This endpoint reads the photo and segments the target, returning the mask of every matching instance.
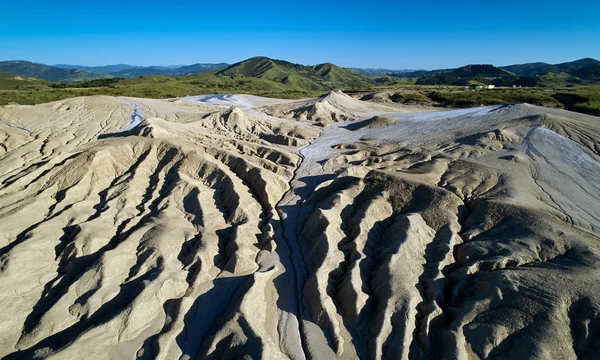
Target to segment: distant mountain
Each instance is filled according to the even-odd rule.
[[[231,64],[223,63],[198,63],[173,69],[169,70],[176,75],[180,76],[181,75],[186,75],[205,72],[213,70],[225,68]]]
[[[578,60],[557,64],[550,64],[541,62],[511,65],[502,67],[501,68],[519,75],[529,76],[530,75],[537,75],[551,73],[569,72],[590,66],[595,66],[600,65],[600,61],[590,58],[586,58]]]
[[[424,85],[468,85],[472,83],[493,84],[497,86],[526,86],[559,87],[600,81],[597,75],[598,67],[600,67],[600,61],[589,58],[558,64],[550,64],[542,62],[508,65],[510,66],[497,67],[490,65],[470,65],[456,69],[451,69],[413,72],[393,75],[399,77],[411,77],[418,78],[416,83]]]
[[[399,73],[391,74],[390,76],[394,77],[403,78],[418,78],[426,76],[431,76],[442,73],[454,70],[456,69],[438,69],[436,70],[419,70],[403,73]]]
[[[181,65],[176,65],[158,66],[148,66],[150,67],[160,69],[173,69],[183,67],[187,65],[179,64]]]
[[[282,84],[296,92],[320,92],[339,89],[352,90],[364,89],[374,85],[395,85],[407,83],[413,83],[425,85],[452,85],[461,86],[473,84],[493,84],[497,86],[522,86],[563,87],[589,83],[600,82],[600,61],[590,58],[586,58],[559,64],[552,64],[541,62],[518,64],[500,67],[486,64],[470,65],[453,69],[422,70],[358,69],[343,68],[331,63],[326,63],[309,66],[258,56],[231,65],[224,63],[199,63],[190,65],[148,66],[139,66],[124,64],[118,64],[102,66],[90,66],[59,64],[53,66],[17,60],[0,62],[0,71],[24,77],[41,79],[56,82],[71,82],[101,80],[120,78],[136,78],[148,76],[182,76],[205,73],[221,77],[229,77],[231,82],[235,78],[241,77],[261,79],[271,84],[265,87],[279,88]],[[21,88],[26,84],[19,79],[9,85]],[[55,87],[68,85],[45,85]],[[101,84],[92,82],[89,86]]]
[[[131,68],[122,70],[122,71],[113,72],[110,74],[116,77],[131,78],[145,76],[159,75],[168,76],[173,76],[172,70],[168,69],[162,69],[154,67],[141,67],[137,68]]]
[[[393,76],[399,74],[411,73],[412,72],[420,71],[422,70],[410,69],[405,69],[393,70],[389,69],[371,68],[348,68],[362,75],[371,76],[387,76],[385,75]]]
[[[503,69],[496,67],[492,65],[468,65],[452,71],[452,73],[460,77],[467,78],[481,78],[498,77],[510,75],[514,75],[512,73]]]
[[[417,80],[417,84],[426,85],[467,85],[474,81],[485,83],[491,83],[491,80],[508,76],[514,76],[514,74],[504,69],[496,67],[492,65],[483,64],[481,65],[469,65],[456,69],[428,75],[421,77]]]
[[[570,74],[579,78],[586,81],[596,82],[600,82],[600,65],[591,65],[593,66],[588,66],[571,71]]]
[[[312,66],[308,66],[296,64],[285,61],[272,59],[265,57],[255,57],[232,65],[215,73],[219,76],[228,76],[232,77],[239,76],[252,77],[290,85],[307,90],[314,91],[320,91],[344,88],[344,89],[365,87],[373,84],[373,78],[361,75],[351,70],[342,68],[330,63],[326,63]]]
[[[600,61],[590,58],[584,58],[578,60],[557,64],[550,64],[541,62],[524,64],[520,64],[502,67],[504,69],[513,72],[519,76],[515,79],[505,78],[500,85],[514,85],[531,86],[554,87],[561,87],[587,83],[600,82]]]
[[[501,67],[501,68],[518,75],[522,75],[527,76],[547,73],[552,72],[560,72],[558,68],[554,65],[546,63],[540,62],[533,63],[519,64]]]
[[[114,77],[112,75],[75,69],[66,69],[19,60],[18,60],[0,62],[0,71],[7,72],[13,74],[24,76],[34,77],[52,81],[63,82],[68,82],[99,79]]]
[[[96,72],[107,74],[117,77],[131,78],[143,76],[159,75],[168,76],[178,76],[204,72],[226,67],[230,64],[218,63],[214,64],[210,63],[196,63],[198,64],[186,65],[154,66],[136,66],[124,64],[109,65],[92,67],[88,66],[59,64],[54,66],[64,69],[72,69]]]
[[[143,68],[143,66],[137,66],[125,64],[120,64],[100,66],[86,66],[76,65],[58,64],[54,65],[54,67],[65,69],[71,69],[88,71],[93,72],[97,72],[107,74],[113,73],[126,70],[133,69]]]
[[[600,66],[600,61],[590,58],[585,58],[571,62],[567,62],[555,65],[559,70],[564,72],[568,72],[591,66]]]

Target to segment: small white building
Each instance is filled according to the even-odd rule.
[[[494,89],[495,87],[495,85],[487,85],[487,89]]]

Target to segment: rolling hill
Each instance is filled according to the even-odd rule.
[[[393,75],[399,77],[411,77],[418,78],[417,84],[426,85],[457,85],[462,86],[474,82],[499,86],[522,86],[531,87],[535,86],[548,87],[563,87],[577,84],[599,82],[597,67],[600,67],[600,61],[589,58],[557,64],[551,64],[540,62],[513,65],[501,67],[497,67],[490,65],[469,65],[455,69],[423,71]]]
[[[86,71],[77,69],[63,69],[56,67],[19,60],[13,60],[0,62],[0,71],[23,76],[34,77],[57,82],[68,82],[90,80],[114,77],[112,75]]]
[[[519,75],[534,75],[550,73],[571,72],[589,66],[600,65],[600,61],[590,58],[585,58],[570,62],[566,62],[558,64],[550,64],[542,62],[519,64],[512,65],[501,67],[501,68],[516,74]]]
[[[302,98],[319,96],[332,90],[363,91],[386,82],[394,83],[395,79],[391,77],[367,77],[329,63],[307,66],[265,58],[252,58],[219,70],[215,70],[182,76],[151,75],[147,76],[126,76],[121,73],[119,77],[67,83],[48,82],[47,91],[22,91],[0,92],[0,104],[16,103],[23,104],[35,104],[82,95],[98,94],[156,98],[170,98],[190,95],[222,93],[237,93],[286,98]],[[198,71],[202,64],[187,67],[187,71]],[[126,71],[141,70],[145,69],[132,69]]]
[[[499,77],[503,76],[512,75],[512,73],[500,68],[496,67],[492,65],[468,65],[457,69],[452,72],[460,77],[470,77],[474,78],[485,77]]]
[[[469,65],[452,70],[422,77],[417,80],[417,84],[424,85],[468,85],[471,81],[476,81],[484,83],[489,82],[494,79],[507,76],[515,76],[511,72],[491,65]]]
[[[115,77],[127,78],[131,78],[143,76],[150,76],[157,75],[170,76],[169,69],[163,69],[152,67],[140,67],[138,68],[131,68],[111,73]]]
[[[504,69],[518,75],[534,75],[542,73],[555,72],[559,72],[555,65],[550,64],[542,62],[534,62],[536,63],[531,63],[511,65],[502,67]]]
[[[22,76],[5,72],[0,72],[0,90],[8,90],[31,89],[42,88],[47,87],[48,81],[47,81],[32,77]]]
[[[88,71],[93,72],[97,72],[107,74],[111,74],[117,72],[131,69],[135,69],[144,68],[144,66],[139,66],[124,64],[119,64],[99,66],[88,66],[76,65],[60,64],[52,65],[52,66],[64,69],[71,69]]]
[[[100,66],[92,67],[77,65],[71,65],[59,64],[54,66],[64,69],[70,69],[97,72],[111,75],[116,77],[131,78],[143,76],[163,75],[164,76],[181,76],[205,72],[226,67],[230,64],[224,63],[198,63],[190,65],[166,66],[138,66],[123,64]]]
[[[331,63],[327,63],[311,66],[306,66],[292,63],[285,61],[272,59],[264,57],[254,57],[238,63],[237,63],[215,73],[219,76],[240,77],[238,76],[250,77],[268,80],[285,84],[311,91],[316,91],[329,90],[341,88],[358,88],[370,86],[374,83],[374,78],[361,75],[351,70],[341,68]]]
[[[226,63],[198,63],[168,70],[173,74],[179,76],[183,75],[187,75],[205,72],[224,68],[230,65]]]
[[[574,61],[557,64],[540,63],[542,62],[507,66],[501,68],[515,73],[516,77],[512,78],[504,78],[496,85],[513,85],[551,87],[562,87],[590,83],[595,83],[600,81],[600,77],[597,70],[600,69],[600,61],[590,58],[585,58]]]
[[[590,58],[584,58],[575,61],[558,64],[556,66],[560,71],[564,71],[567,72],[577,70],[585,67],[592,66],[596,66],[600,65],[600,61]]]
[[[349,68],[352,70],[362,75],[371,76],[384,76],[388,75],[393,76],[406,73],[412,73],[421,70],[409,69],[402,69],[394,70],[390,69],[374,68]]]
[[[600,81],[600,65],[591,65],[593,66],[589,66],[578,69],[571,72],[571,75],[575,76],[583,80],[598,82]]]
[[[46,77],[57,78],[57,72],[63,72],[58,82],[50,81],[33,76],[0,71],[0,106],[13,103],[24,104],[37,104],[79,96],[102,95],[155,98],[171,98],[205,94],[249,94],[287,99],[317,97],[333,90],[341,90],[353,93],[376,92],[385,92],[390,94],[376,97],[382,101],[407,103],[432,104],[439,106],[464,107],[505,103],[529,103],[546,106],[561,107],[590,114],[600,114],[600,100],[596,83],[600,82],[600,66],[593,65],[558,73],[551,72],[541,75],[519,75],[491,65],[470,65],[456,69],[447,69],[377,77],[365,76],[330,63],[308,66],[262,57],[254,57],[225,68],[196,73],[209,67],[206,63],[172,68],[156,66],[148,72],[147,68],[135,68],[122,70],[140,72],[114,76],[103,74],[104,78],[79,81],[64,80],[75,74],[90,74],[85,70],[77,69],[71,70],[20,61],[0,62],[1,65],[24,68],[31,74],[32,66]],[[539,89],[497,89],[493,91],[472,92],[459,88],[432,89],[431,85],[398,92],[399,88],[406,84],[413,85],[418,77],[421,84],[464,86],[473,83],[493,84],[499,87],[539,87]],[[592,59],[583,59],[575,62],[558,64],[565,69],[598,62]],[[176,71],[181,73],[194,72],[190,75],[172,76],[151,74],[153,70],[165,72]]]

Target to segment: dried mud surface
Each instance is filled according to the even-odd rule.
[[[392,107],[356,100],[338,91],[321,98],[292,101],[237,95],[218,95],[161,100],[88,96],[35,106],[6,106],[0,110],[0,358],[11,359],[110,359],[264,358],[269,359],[596,359],[600,352],[600,118],[523,104],[416,113],[413,108]]]

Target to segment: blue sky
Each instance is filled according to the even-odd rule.
[[[200,62],[236,62],[252,56],[262,55],[304,64],[315,64],[329,61],[345,67],[420,68],[430,69],[461,66],[470,63],[491,63],[498,65],[537,61],[556,63],[587,57],[600,58],[600,0],[494,1],[432,0],[412,1],[298,0],[276,1],[206,1],[107,0],[101,1],[33,0],[29,1],[3,1],[0,28],[0,60],[20,59],[49,64],[62,63],[88,65],[123,63],[142,65],[190,64]]]

